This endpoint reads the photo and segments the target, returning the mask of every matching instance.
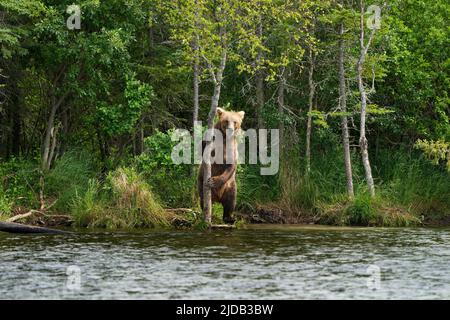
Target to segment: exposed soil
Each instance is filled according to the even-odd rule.
[[[272,224],[313,224],[317,222],[317,219],[310,215],[300,214],[295,215],[275,205],[258,205],[253,212],[241,212],[235,213],[236,217],[243,219],[246,223],[253,224],[265,224],[263,223]]]

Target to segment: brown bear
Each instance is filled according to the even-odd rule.
[[[237,112],[227,111],[221,108],[217,108],[218,120],[214,127],[222,133],[223,139],[223,163],[218,163],[212,162],[211,167],[211,177],[208,181],[208,184],[211,188],[212,202],[221,203],[223,207],[223,222],[231,224],[235,222],[232,216],[236,203],[237,189],[235,176],[237,167],[238,151],[236,138],[236,134],[240,128],[245,114],[244,111]],[[198,181],[198,188],[200,199],[200,203],[203,210],[203,176],[204,162],[203,160],[199,170]],[[217,149],[217,141],[213,139],[211,153],[212,157],[215,157],[215,152]],[[204,151],[206,143],[203,141],[202,156]],[[227,159],[227,150],[230,155],[231,159]],[[227,142],[232,144],[227,146]]]

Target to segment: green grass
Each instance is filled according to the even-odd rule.
[[[427,221],[450,219],[450,174],[442,168],[433,165],[425,159],[415,153],[410,154],[399,151],[400,152],[386,153],[381,155],[384,160],[379,166],[379,174],[382,180],[379,185],[380,193],[386,198],[407,207],[411,212],[418,216],[422,216]]]
[[[95,175],[91,158],[86,152],[80,151],[72,151],[64,154],[63,157],[57,160],[54,166],[45,176],[45,191],[46,197],[57,199],[57,201],[52,209],[57,212],[68,212],[72,203],[74,198],[79,194],[84,194],[90,186],[90,181]]]
[[[387,201],[380,197],[371,198],[368,194],[362,193],[350,200],[344,195],[332,203],[323,203],[318,205],[319,219],[317,223],[344,226],[348,225],[355,226],[372,226],[395,227],[401,227],[417,225],[421,224],[420,219],[403,208]]]
[[[344,167],[341,148],[326,146],[326,152],[322,153],[320,147],[315,148],[312,157],[312,165],[309,177],[304,175],[304,165],[299,157],[294,157],[299,151],[291,152],[283,157],[278,178],[279,197],[274,201],[264,201],[264,196],[254,201],[259,204],[275,205],[283,210],[286,214],[298,217],[311,217],[320,223],[336,225],[388,226],[402,226],[417,225],[422,222],[437,223],[450,221],[450,174],[443,169],[431,164],[416,152],[411,153],[406,150],[381,150],[373,160],[372,165],[376,186],[377,196],[373,199],[368,196],[359,154],[353,153],[352,158],[354,184],[356,197],[352,201],[348,200],[346,193]]]
[[[13,202],[10,200],[9,199],[4,192],[2,187],[0,185],[0,216],[7,217],[11,214],[13,205]]]
[[[72,207],[72,213],[77,227],[107,228],[109,229],[126,228],[149,228],[169,227],[171,219],[174,215],[167,213],[162,207],[154,195],[149,186],[135,170],[128,168],[119,168],[108,175],[107,181],[101,191],[99,183],[95,180],[91,180],[87,189],[82,195],[78,195],[73,202]]]

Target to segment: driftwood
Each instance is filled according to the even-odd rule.
[[[46,214],[45,212],[38,210],[31,210],[25,213],[16,215],[6,220],[6,222],[23,222],[30,225],[55,226],[70,226],[74,220],[70,216],[66,215],[62,215]]]
[[[67,215],[63,215],[47,214],[41,211],[37,210],[30,210],[29,212],[21,214],[16,215],[6,220],[8,222],[15,222],[19,220],[31,217],[34,215],[37,216],[50,219],[55,219],[68,220],[69,222],[73,221],[71,217]]]
[[[165,211],[170,212],[179,212],[190,213],[194,212],[194,213],[196,212],[192,209],[186,208],[168,208],[166,209],[165,210]]]
[[[165,211],[169,213],[182,214],[191,214],[195,221],[197,218],[197,213],[195,210],[187,208],[166,208]]]
[[[19,214],[12,217],[6,220],[8,222],[16,222],[18,220],[26,218],[32,216],[34,214],[43,214],[42,212],[35,210],[31,210],[28,212],[23,214]]]
[[[33,233],[37,233],[58,234],[70,234],[71,232],[60,230],[41,227],[25,225],[13,222],[0,222],[0,231],[12,233],[22,233],[26,234]]]
[[[56,225],[67,225],[71,223],[71,219],[69,216],[59,215],[49,215],[42,211],[38,210],[31,210],[25,213],[16,215],[10,218],[3,222],[0,222],[0,231],[12,233],[36,233],[59,234],[69,234],[70,232],[44,227],[37,226],[34,224],[43,224],[47,226]],[[20,220],[27,220],[27,224],[15,223]],[[51,205],[50,207],[56,202]]]
[[[233,229],[237,227],[235,225],[227,224],[212,224],[211,227],[211,229]]]

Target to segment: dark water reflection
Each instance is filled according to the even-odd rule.
[[[275,299],[336,298],[389,299],[400,298],[441,299],[450,299],[450,229],[351,229],[271,226],[257,229],[205,232],[179,231],[150,231],[135,233],[85,233],[72,236],[20,235],[0,234],[0,298],[43,299],[77,299],[81,298],[112,299],[241,299]],[[81,287],[73,286],[73,277],[66,269],[71,266],[79,267]],[[381,276],[378,286],[376,273],[377,267]]]

